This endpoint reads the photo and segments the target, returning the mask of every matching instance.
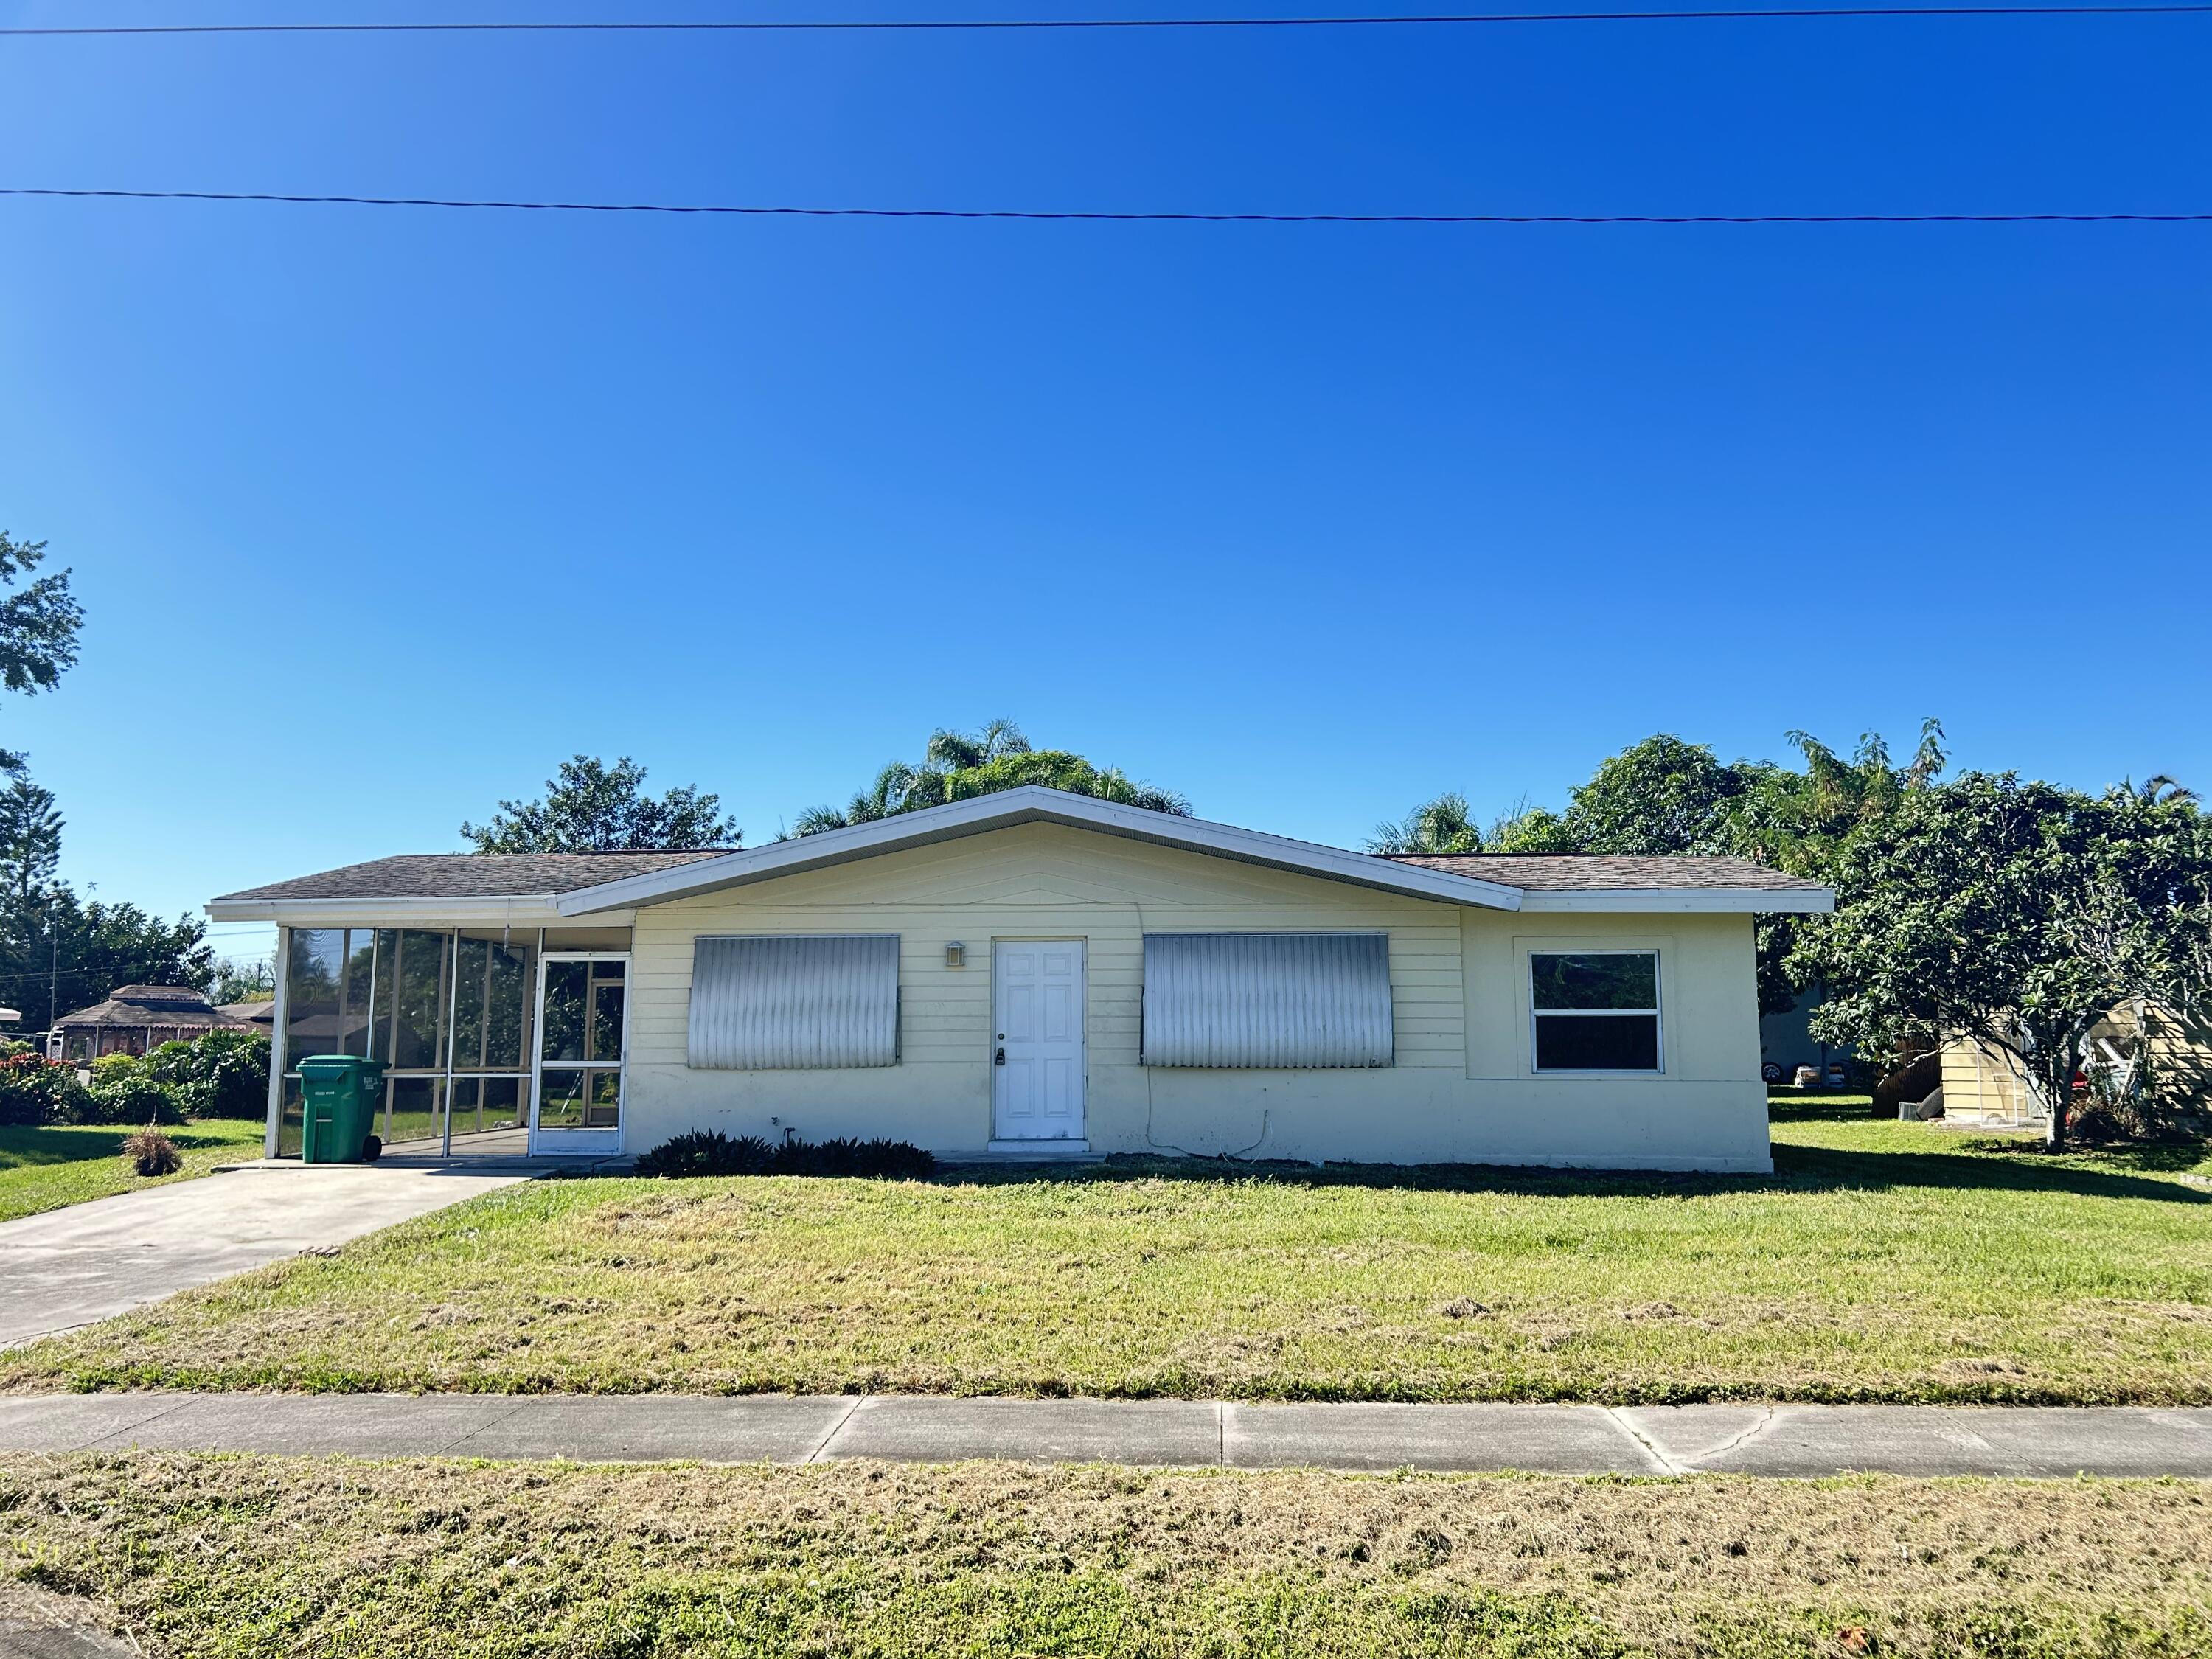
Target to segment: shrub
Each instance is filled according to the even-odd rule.
[[[266,1111],[270,1041],[262,1032],[222,1028],[204,1033],[198,1038],[161,1044],[146,1058],[147,1070],[156,1080],[173,1087],[184,1109],[194,1116],[257,1117]]]
[[[865,1141],[840,1138],[816,1145],[795,1139],[776,1146],[773,1170],[781,1174],[902,1179],[924,1179],[934,1172],[936,1161],[933,1154],[907,1143],[879,1139]]]
[[[86,1091],[70,1066],[48,1060],[26,1045],[9,1044],[14,1051],[0,1058],[0,1125],[30,1127],[72,1121]]]
[[[766,1141],[757,1136],[732,1137],[717,1131],[703,1130],[678,1134],[640,1157],[635,1169],[641,1176],[669,1177],[761,1174],[769,1170],[772,1151]]]
[[[184,1117],[175,1090],[157,1079],[143,1060],[125,1054],[98,1058],[92,1065],[93,1082],[79,1092],[65,1110],[66,1121],[85,1124],[127,1124],[182,1123]]]
[[[137,1173],[143,1177],[173,1174],[182,1167],[181,1155],[173,1142],[152,1122],[125,1139],[122,1155],[131,1163]]]
[[[196,1039],[163,1043],[147,1057],[147,1069],[156,1080],[174,1088],[181,1108],[193,1117],[259,1118],[267,1112],[270,1041],[262,1032],[220,1028],[204,1033]]]
[[[653,1176],[714,1176],[769,1174],[924,1180],[935,1171],[936,1159],[930,1152],[907,1143],[879,1139],[867,1141],[838,1138],[818,1145],[794,1139],[773,1145],[756,1136],[731,1137],[717,1131],[702,1130],[680,1134],[640,1157],[635,1166],[637,1174]]]

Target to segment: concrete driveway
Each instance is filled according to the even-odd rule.
[[[0,1224],[0,1347],[10,1346],[127,1311],[177,1291],[293,1255],[312,1247],[333,1245],[528,1178],[524,1173],[469,1173],[445,1168],[294,1165],[243,1169],[74,1206]]]

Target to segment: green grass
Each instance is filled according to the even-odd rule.
[[[149,1653],[216,1659],[301,1653],[328,1659],[592,1659],[1081,1656],[1085,1659],[1376,1659],[1396,1655],[1529,1659],[1706,1655],[1763,1659],[1871,1652],[1902,1659],[2172,1659],[2212,1651],[2212,1498],[2202,1483],[1443,1478],[849,1464],[796,1468],[603,1468],[140,1455],[0,1459],[0,1607],[111,1624]]]
[[[258,1121],[207,1120],[167,1130],[185,1158],[180,1172],[166,1177],[141,1177],[124,1164],[118,1149],[131,1129],[111,1126],[0,1127],[0,1222],[132,1190],[208,1174],[216,1164],[259,1156],[264,1127]]]
[[[2181,1179],[2205,1159],[2201,1146],[2045,1156],[2021,1144],[1840,1114],[1864,1109],[1792,1103],[1800,1116],[1778,1123],[1774,1177],[1613,1176],[1478,1170],[1258,1170],[1158,1161],[1081,1170],[955,1171],[932,1183],[796,1178],[555,1180],[510,1188],[348,1245],[331,1259],[295,1259],[0,1358],[0,1386],[732,1392],[890,1390],[1115,1396],[1652,1401],[1733,1399],[2212,1402],[2212,1193]]]

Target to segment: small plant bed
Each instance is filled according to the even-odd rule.
[[[889,1391],[1272,1399],[1697,1401],[1711,1399],[2173,1404],[2212,1402],[2212,1192],[2195,1185],[2203,1147],[2134,1148],[2028,1159],[1919,1125],[1834,1116],[1777,1124],[1777,1176],[1749,1177],[1131,1161],[1085,1168],[962,1168],[926,1181],[784,1176],[570,1179],[511,1188],[358,1242],[333,1260],[296,1260],[0,1357],[0,1386],[617,1392]]]
[[[124,1158],[124,1143],[133,1133],[131,1127],[110,1125],[48,1125],[34,1127],[0,1127],[0,1222],[168,1182],[206,1175],[217,1164],[259,1157],[264,1130],[258,1121],[218,1119],[196,1121],[161,1131],[177,1149],[180,1165],[172,1175],[143,1176]]]
[[[839,1138],[817,1144],[793,1137],[774,1142],[750,1134],[732,1137],[717,1131],[691,1131],[671,1139],[637,1158],[634,1170],[638,1176],[663,1177],[748,1176],[777,1174],[923,1180],[936,1172],[936,1160],[931,1153],[907,1143],[879,1139],[865,1141]]]
[[[0,1461],[0,1620],[15,1601],[72,1606],[122,1629],[137,1650],[207,1659],[307,1652],[331,1659],[509,1659],[532,1655],[881,1658],[961,1655],[1214,1656],[1603,1659],[1661,1654],[1762,1659],[1880,1654],[1895,1659],[2058,1659],[2204,1653],[2212,1634],[2212,1505],[2197,1483],[1428,1478],[1015,1467],[605,1468],[138,1455]]]

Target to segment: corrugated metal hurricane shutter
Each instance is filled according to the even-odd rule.
[[[1386,1067],[1393,1064],[1393,1023],[1387,933],[1148,933],[1144,937],[1143,1061],[1149,1066],[1188,1067]]]
[[[689,1028],[688,1065],[696,1069],[811,1069],[891,1066],[897,1061],[898,935],[856,935],[702,937],[696,940]]]

